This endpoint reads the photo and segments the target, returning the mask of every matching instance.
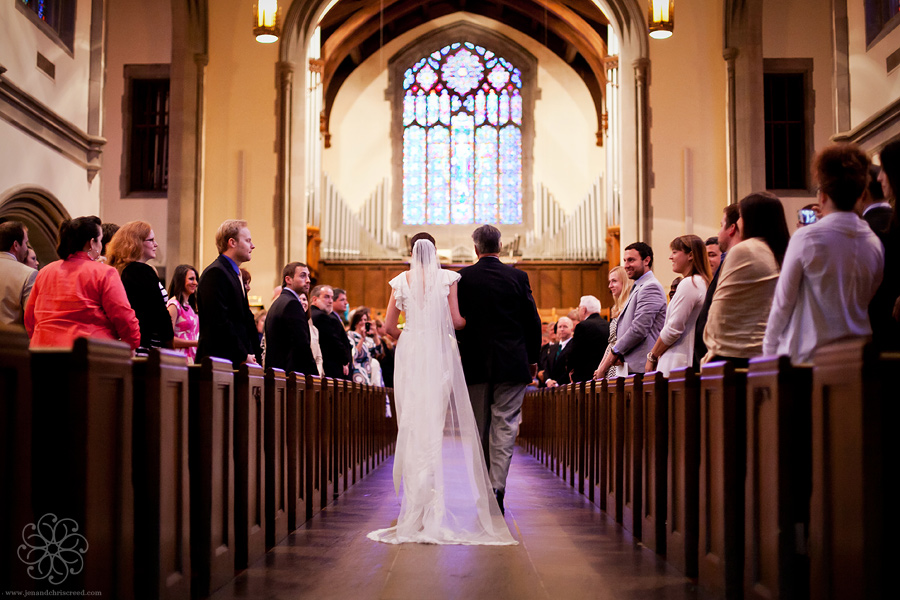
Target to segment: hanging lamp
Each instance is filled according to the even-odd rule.
[[[279,38],[280,32],[280,10],[277,0],[258,0],[254,4],[254,9],[253,32],[258,42],[267,44],[276,42]]]
[[[648,17],[649,27],[649,36],[655,39],[665,39],[669,37],[673,34],[674,26],[674,0],[650,0]]]

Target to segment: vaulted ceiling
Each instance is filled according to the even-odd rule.
[[[446,15],[462,11],[490,18],[503,23],[528,36],[560,57],[583,79],[593,99],[597,116],[598,146],[602,141],[603,103],[606,81],[607,27],[608,19],[591,0],[340,0],[319,22],[322,44],[322,67],[325,104],[323,126],[327,146],[329,142],[329,128],[331,108],[340,87],[358,66],[392,40],[423,24]]]

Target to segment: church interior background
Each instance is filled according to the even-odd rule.
[[[833,140],[852,140],[873,154],[900,132],[900,40],[898,0],[675,0],[661,3],[678,17],[667,40],[648,37],[648,0],[121,0],[4,0],[0,5],[0,219],[23,219],[42,265],[54,260],[55,229],[64,218],[97,213],[105,222],[150,221],[161,244],[155,265],[164,280],[180,262],[202,268],[215,257],[214,231],[225,218],[247,219],[254,239],[252,301],[267,306],[284,262],[309,261],[318,280],[348,289],[352,305],[386,306],[389,277],[402,270],[409,236],[424,228],[436,237],[443,262],[457,266],[475,260],[469,235],[480,222],[495,223],[504,234],[504,259],[529,272],[538,305],[545,314],[575,306],[581,294],[596,294],[607,307],[606,269],[618,263],[623,245],[642,239],[656,248],[659,278],[669,281],[667,244],[679,234],[716,235],[723,206],[764,188],[781,196],[789,219],[816,196],[809,169],[816,150]],[[261,9],[277,11],[269,30],[255,22]],[[274,33],[274,43],[257,42],[257,34]]]

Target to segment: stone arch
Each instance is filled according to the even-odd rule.
[[[23,222],[28,228],[29,240],[42,266],[57,259],[56,251],[57,235],[60,224],[71,217],[59,200],[46,190],[36,187],[13,188],[0,196],[0,222],[15,220]]]
[[[319,123],[307,118],[307,100],[302,88],[306,69],[319,67],[310,63],[308,48],[318,23],[329,4],[329,0],[309,0],[292,2],[285,18],[277,68],[278,108],[277,132],[278,160],[275,204],[276,242],[279,252],[287,256],[305,257],[306,241],[305,220],[307,209],[306,189],[308,184],[305,171],[306,153],[305,141],[311,127],[319,128]],[[650,65],[645,6],[637,0],[592,0],[607,16],[620,41],[620,87],[623,131],[622,142],[622,239],[650,239],[649,155],[649,124],[648,91]]]

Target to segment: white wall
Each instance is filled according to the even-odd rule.
[[[432,30],[464,19],[503,34],[531,52],[538,60],[537,85],[542,93],[535,105],[535,131],[533,176],[535,195],[541,183],[547,186],[566,210],[572,212],[580,204],[596,177],[604,171],[604,150],[595,145],[595,134],[598,126],[592,100],[586,86],[577,74],[557,56],[522,34],[496,21],[467,13],[456,13],[420,26],[386,45],[382,53],[373,55],[355,70],[342,86],[335,100],[331,115],[332,147],[323,152],[323,168],[350,206],[356,209],[364,202],[382,179],[391,175],[390,102],[384,99],[388,83],[387,60],[412,41]]]
[[[121,185],[123,146],[123,101],[125,90],[124,66],[135,64],[167,64],[171,62],[172,46],[172,16],[170,0],[144,0],[138,3],[127,0],[109,0],[107,6],[106,71],[104,93],[103,135],[107,140],[103,156],[101,191],[101,217],[103,221],[121,224],[135,219],[149,222],[160,245],[155,265],[164,265],[167,257],[165,241],[167,237],[167,198],[123,198]]]
[[[78,0],[73,52],[72,56],[41,30],[10,1],[0,2],[0,62],[7,70],[2,76],[60,117],[83,131],[87,131],[90,48],[91,0]],[[16,190],[27,187],[39,188],[57,198],[72,216],[99,214],[99,177],[89,184],[86,169],[5,121],[0,120],[0,197],[6,197]],[[38,51],[55,64],[55,80],[36,67]]]
[[[662,281],[670,281],[674,276],[666,259],[670,242],[679,235],[693,233],[705,239],[718,231],[722,210],[727,202],[726,155],[726,65],[722,55],[723,4],[721,0],[679,2],[673,37],[663,40],[650,39],[651,73],[650,77],[651,143],[651,177],[652,230],[650,243],[655,250],[657,270]],[[688,231],[685,216],[693,211],[693,229]],[[633,135],[633,128],[625,122],[623,136]],[[621,239],[623,247],[637,240]]]
[[[900,48],[900,27],[896,28],[875,44],[870,50],[866,49],[864,2],[857,0],[847,0],[849,28],[849,60],[850,80],[851,128],[855,127],[896,99],[900,96],[900,69],[896,69],[887,75],[885,60],[888,55]]]

